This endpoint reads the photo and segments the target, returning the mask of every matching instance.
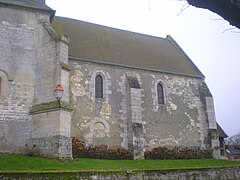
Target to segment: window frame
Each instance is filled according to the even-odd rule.
[[[165,100],[164,89],[163,84],[160,82],[158,82],[157,85],[157,101],[158,105],[164,105],[165,104]]]
[[[102,78],[101,74],[97,74],[95,78],[95,98],[98,99],[103,99],[103,90],[104,92],[103,87],[104,89],[103,82],[104,84],[103,80],[103,76]]]

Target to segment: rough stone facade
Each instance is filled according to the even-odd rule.
[[[203,80],[195,78],[180,76],[148,71],[119,67],[121,66],[104,65],[73,60],[70,60],[72,71],[70,79],[70,86],[74,108],[72,119],[72,136],[77,137],[89,144],[107,144],[113,146],[121,146],[127,148],[133,148],[137,159],[143,156],[144,148],[151,148],[159,146],[166,146],[170,147],[179,146],[197,148],[210,148],[208,141],[208,122],[205,107],[201,100],[202,93],[200,89],[205,84]],[[103,99],[94,99],[92,89],[94,82],[94,77],[100,71],[107,83]],[[165,99],[166,104],[160,105],[157,102],[157,96],[156,87],[159,82],[163,83]],[[129,85],[129,77],[135,78],[140,86],[136,88]],[[213,106],[208,108],[213,110]]]
[[[47,9],[44,5],[41,10],[23,5],[7,5],[0,0],[0,122],[0,153],[23,153],[27,149],[38,149],[45,155],[60,157],[72,157],[71,137],[76,137],[84,141],[86,145],[105,144],[114,147],[120,146],[133,151],[135,159],[143,159],[145,150],[160,146],[173,147],[177,146],[208,149],[213,149],[215,158],[219,156],[219,144],[216,132],[216,123],[212,96],[201,76],[167,72],[118,64],[92,61],[69,57],[69,46],[72,40],[65,35],[58,35],[51,23],[54,11]],[[58,83],[64,87],[64,94],[59,108],[53,92]],[[96,84],[95,79],[98,74],[102,77],[103,98],[95,98]],[[163,104],[159,104],[157,87],[159,83],[163,88]],[[184,52],[180,52],[181,56],[185,56]],[[177,49],[182,50],[171,42]]]
[[[24,11],[20,9],[15,9],[4,7],[0,7],[0,69],[1,77],[5,82],[1,83],[0,110],[0,142],[1,152],[17,152],[23,149],[27,140],[31,137],[32,118],[29,114],[29,109],[32,105],[34,96],[35,76],[35,71],[38,54],[38,48],[39,31],[43,28],[38,24],[38,20],[43,19],[48,20],[49,18],[47,15],[35,12],[28,11]]]
[[[54,101],[56,101],[53,91],[57,84],[64,84],[65,92],[63,101],[68,102],[69,97],[67,89],[69,78],[69,72],[62,69],[60,63],[62,61],[66,63],[68,60],[68,49],[64,37],[57,39],[51,26],[50,21],[50,13],[43,11],[39,11],[17,6],[6,6],[1,3],[0,10],[0,75],[1,79],[0,108],[0,153],[22,153],[28,148],[32,149],[36,147],[42,150],[44,154],[49,154],[62,157],[60,149],[69,146],[69,152],[64,150],[63,157],[67,156],[71,156],[70,113],[57,109],[53,112],[44,112],[30,113],[32,106],[38,104]],[[63,139],[67,139],[66,143]]]

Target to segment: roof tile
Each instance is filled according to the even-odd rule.
[[[60,17],[55,17],[53,21],[53,25],[58,32],[66,34],[70,39],[69,56],[86,60],[113,63],[135,67],[151,69],[159,71],[187,75],[202,78],[204,77],[199,70],[189,60],[181,51],[182,50],[178,48],[167,38],[162,38],[116,29],[81,21]]]

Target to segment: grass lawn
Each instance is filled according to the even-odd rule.
[[[8,155],[0,154],[0,173],[19,172],[78,172],[101,171],[105,172],[110,171],[124,171],[128,169],[133,171],[150,170],[163,170],[186,169],[214,168],[225,167],[229,167],[236,166],[240,167],[240,161],[217,160],[213,159],[202,159],[180,160],[106,160],[92,159],[78,158],[71,161],[66,161],[52,160],[34,157],[29,157],[18,155]]]

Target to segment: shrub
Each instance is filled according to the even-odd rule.
[[[116,148],[112,148],[106,145],[95,145],[86,147],[85,143],[78,140],[76,137],[72,138],[72,142],[73,156],[76,157],[97,158],[95,159],[110,159],[114,160],[127,159],[133,159],[133,155],[132,152],[121,147]]]
[[[32,145],[34,146],[31,148],[27,146],[29,145],[25,144],[25,149],[26,147],[25,151],[25,155],[27,156],[34,157],[32,156],[37,157],[41,156],[41,154],[40,150],[36,148],[36,145]]]
[[[145,155],[144,153],[145,159],[199,159],[208,158],[212,158],[212,154],[211,151],[207,150],[197,149],[192,149],[185,147],[175,147],[171,149],[172,148],[163,147],[159,146],[159,147],[149,150],[145,151]]]

